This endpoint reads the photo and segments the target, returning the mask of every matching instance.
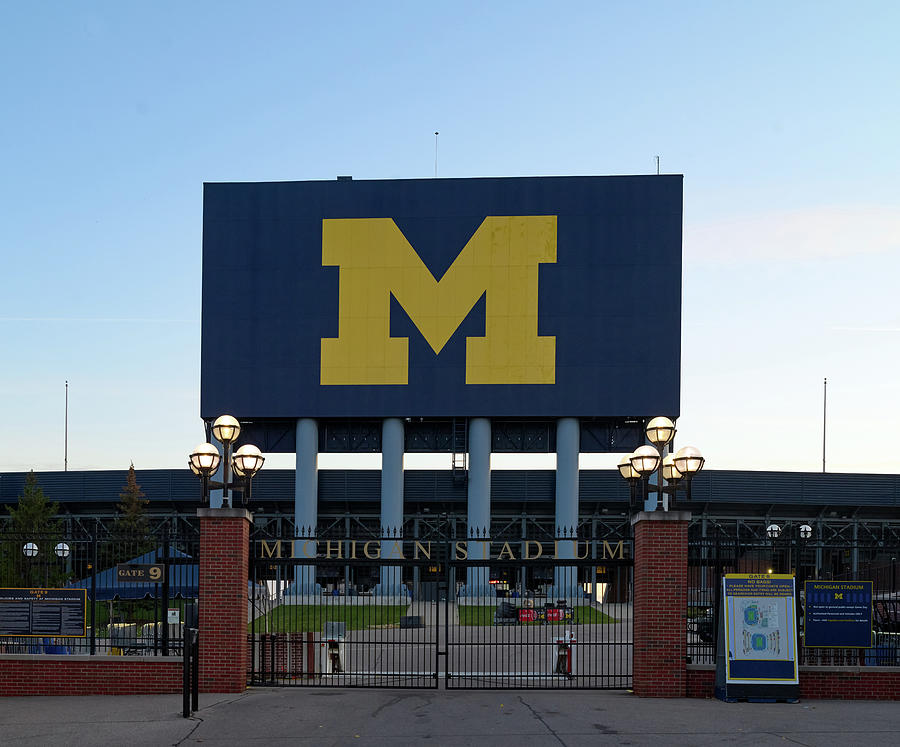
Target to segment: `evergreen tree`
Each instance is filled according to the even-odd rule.
[[[6,507],[11,517],[10,528],[14,533],[34,537],[35,543],[41,535],[59,535],[62,530],[62,522],[55,518],[59,511],[59,504],[48,499],[39,485],[33,470],[27,474],[22,495],[18,497],[17,507]]]
[[[15,507],[6,507],[10,517],[8,528],[10,542],[3,542],[4,550],[0,562],[4,584],[21,587],[59,586],[65,581],[66,573],[55,553],[55,546],[62,540],[63,522],[58,518],[59,504],[48,499],[39,484],[33,469],[26,477],[24,488]],[[35,554],[26,556],[23,551],[25,543],[33,543],[38,548]]]
[[[149,520],[145,508],[149,502],[137,482],[133,462],[129,468],[125,484],[119,495],[120,500],[117,506],[117,517],[113,523],[110,536],[100,549],[100,567],[110,567],[119,563],[125,562],[142,555],[154,548],[154,540],[150,535]]]
[[[126,483],[119,495],[120,500],[117,506],[118,514],[114,524],[114,530],[117,535],[133,538],[146,538],[149,532],[149,522],[145,508],[149,502],[137,482],[133,462],[129,468]]]

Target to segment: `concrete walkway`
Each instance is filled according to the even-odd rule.
[[[895,702],[808,701],[797,704],[727,704],[712,700],[642,700],[624,692],[485,691],[278,689],[257,688],[235,696],[201,696],[201,710],[189,721],[180,717],[181,696],[31,697],[0,699],[0,742],[4,745],[191,745],[414,745],[523,747],[529,745],[766,745],[829,745],[900,744],[900,706]]]

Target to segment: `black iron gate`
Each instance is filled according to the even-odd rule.
[[[539,559],[507,564],[493,563],[489,566],[492,580],[525,576],[543,581],[521,595],[517,584],[498,589],[499,597],[457,597],[454,616],[446,620],[446,688],[542,689],[555,688],[623,689],[631,687],[632,641],[632,565],[630,553],[627,558]],[[454,564],[458,575],[477,575],[480,568],[476,561]]]
[[[619,689],[631,687],[632,639],[632,547],[630,539],[526,540],[492,542],[488,540],[338,539],[255,537],[252,546],[249,640],[251,685],[420,688],[468,688],[568,688]]]

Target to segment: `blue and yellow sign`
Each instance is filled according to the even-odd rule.
[[[794,576],[790,574],[726,574],[723,578],[723,587],[726,657],[725,684],[798,684],[796,614],[794,596],[795,587]]]
[[[643,416],[679,413],[682,179],[678,176],[305,182],[205,185],[204,202],[201,414],[208,418],[225,411],[243,418],[427,416]]]
[[[873,644],[873,581],[806,581],[804,585],[805,607],[804,612],[805,646],[812,647],[871,648]]]

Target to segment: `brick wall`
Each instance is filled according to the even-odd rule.
[[[686,691],[687,531],[691,513],[674,511],[668,512],[639,512],[633,519],[634,532],[633,689],[636,695],[647,697],[685,697]]]
[[[201,541],[199,562],[200,626],[200,692],[235,693],[245,690],[248,657],[247,632],[249,536],[250,514],[242,509],[201,509],[198,513],[201,526]],[[145,658],[94,656],[0,655],[0,695],[33,695],[158,694],[182,692],[183,665],[180,657]]]
[[[248,591],[249,528],[253,518],[245,509],[198,509],[201,534],[199,568],[199,688],[202,693],[236,693],[245,690],[248,664],[247,629]]]
[[[800,697],[804,699],[873,700],[900,700],[900,667],[824,667],[801,666],[799,670]],[[711,666],[698,666],[688,668],[687,697],[710,698],[714,696],[715,682],[715,668]]]
[[[900,667],[801,667],[799,676],[801,697],[813,699],[847,699],[900,700]]]
[[[315,675],[315,656],[318,648],[312,632],[294,632],[290,633],[257,633],[256,655],[255,670],[265,678],[307,678],[312,679]],[[247,634],[248,647],[252,647],[254,636]]]
[[[0,655],[0,696],[55,695],[123,695],[180,693],[182,686],[182,661],[180,657],[138,658],[134,657],[20,655]]]
[[[687,679],[686,696],[694,698],[710,698],[714,696],[716,675],[714,666],[695,665],[687,667]]]

